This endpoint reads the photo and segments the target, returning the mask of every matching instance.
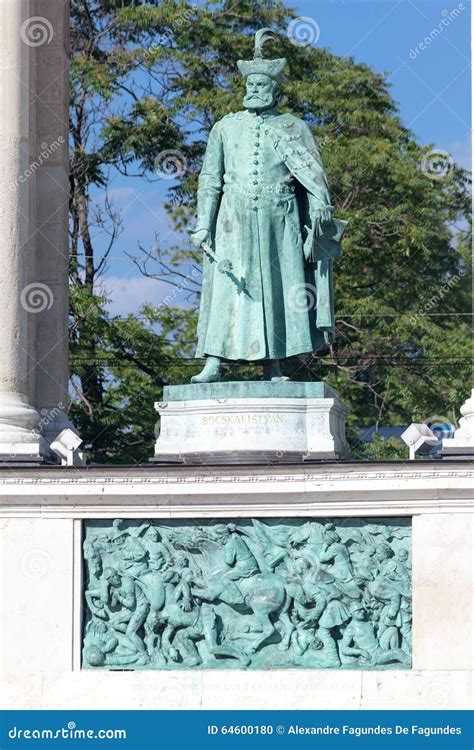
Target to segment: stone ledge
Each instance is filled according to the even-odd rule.
[[[187,710],[264,709],[276,710],[307,709],[394,709],[401,710],[470,709],[472,705],[472,672],[465,670],[434,671],[397,670],[372,672],[355,670],[323,670],[305,671],[289,670],[261,672],[217,671],[195,671],[177,673],[163,672],[93,672],[88,671],[0,674],[0,690],[5,696],[3,709],[69,709],[82,710],[97,709],[132,710],[169,709]]]
[[[226,381],[217,383],[202,383],[166,386],[163,391],[163,402],[206,400],[239,399],[294,398],[303,399],[339,398],[337,392],[324,382],[263,381]]]

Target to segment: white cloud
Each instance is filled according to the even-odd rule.
[[[472,160],[472,154],[471,133],[469,132],[464,139],[454,141],[449,144],[447,149],[454,159],[456,163],[466,169],[471,170]]]
[[[141,275],[139,276],[107,276],[101,279],[100,287],[97,291],[110,299],[107,309],[112,316],[125,316],[131,313],[137,313],[144,304],[148,303],[156,306],[163,300],[167,293],[167,284]]]

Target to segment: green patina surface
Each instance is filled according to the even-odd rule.
[[[411,665],[411,519],[253,519],[177,520],[86,521],[84,546],[85,576],[85,616],[83,660],[84,668],[125,669],[235,668],[240,669],[325,668],[366,669],[407,668]]]
[[[337,392],[323,382],[262,381],[229,381],[231,382],[201,383],[167,386],[163,389],[163,402],[191,400],[223,399],[240,398],[334,398],[338,396]]]
[[[263,44],[275,36],[268,28],[256,32],[254,59],[236,63],[247,83],[243,110],[229,114],[214,124],[210,133],[199,181],[196,226],[190,233],[193,244],[203,249],[203,273],[198,328],[197,357],[207,357],[206,366],[193,382],[219,381],[221,359],[276,363],[282,358],[317,351],[331,342],[334,335],[333,262],[341,253],[340,245],[346,222],[334,218],[327,180],[318,146],[308,125],[295,115],[278,111],[279,93],[286,59],[263,59]],[[281,376],[278,369],[264,376],[270,380]]]

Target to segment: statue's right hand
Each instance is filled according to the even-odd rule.
[[[202,229],[195,232],[190,233],[190,237],[192,242],[197,248],[201,247],[204,243],[208,243],[210,238],[210,232],[206,229]]]

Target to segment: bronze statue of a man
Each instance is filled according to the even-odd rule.
[[[282,380],[279,359],[316,351],[330,341],[334,327],[332,283],[332,259],[340,253],[340,241],[345,223],[333,219],[328,187],[319,151],[309,128],[302,120],[290,114],[281,114],[277,108],[280,84],[286,59],[263,59],[262,44],[275,35],[268,28],[256,33],[254,60],[237,62],[238,68],[246,80],[245,110],[227,115],[212,127],[199,180],[197,225],[191,234],[193,243],[204,248],[204,265],[196,357],[207,357],[204,369],[192,382],[214,382],[220,379],[221,359],[254,361],[263,363],[265,380]]]

